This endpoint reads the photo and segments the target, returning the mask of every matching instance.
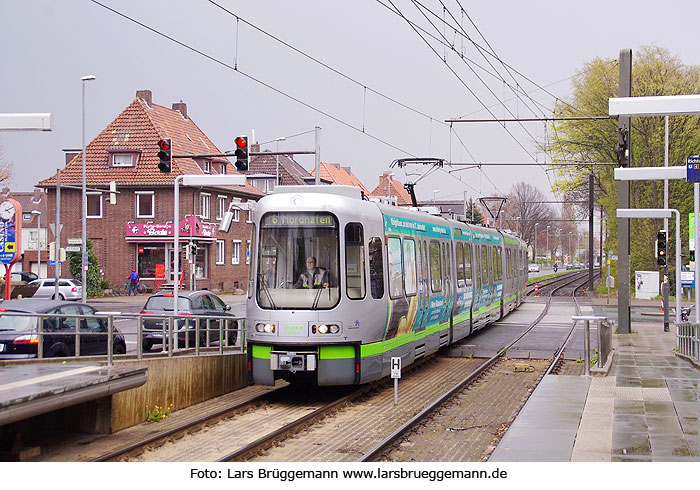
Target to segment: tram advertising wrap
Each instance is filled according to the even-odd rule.
[[[357,188],[345,186],[279,186],[274,193],[261,199],[253,212],[254,228],[247,313],[248,373],[253,382],[270,385],[277,379],[318,386],[366,383],[389,375],[391,357],[401,357],[403,367],[461,339],[508,314],[523,301],[527,279],[527,252],[522,239],[497,230],[475,226],[412,209],[401,208],[364,199]]]

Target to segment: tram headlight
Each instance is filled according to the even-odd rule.
[[[337,334],[340,330],[340,326],[335,324],[322,324],[318,325],[312,325],[312,334]]]
[[[261,323],[256,323],[256,327],[255,328],[257,333],[275,333],[276,328],[274,324],[270,323],[266,323],[260,322]]]

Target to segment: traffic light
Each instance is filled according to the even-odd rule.
[[[196,257],[197,253],[197,245],[196,243],[192,243],[190,246],[190,253],[192,257]]]
[[[696,261],[695,260],[695,252],[694,250],[690,250],[689,253],[689,260],[692,262]]]
[[[161,139],[158,143],[159,149],[158,156],[160,160],[158,166],[159,170],[163,173],[170,173],[172,166],[172,146],[170,138]]]
[[[628,142],[629,129],[625,128],[622,128],[617,130],[618,137],[618,141],[617,146],[613,149],[616,155],[618,163],[621,165],[625,159],[629,147]]]
[[[234,153],[236,157],[235,165],[237,170],[243,172],[248,170],[249,159],[248,144],[248,136],[240,136],[235,139],[236,148]]]
[[[667,262],[667,256],[666,258],[667,250],[666,230],[662,230],[657,233],[657,264],[660,266],[666,266]]]

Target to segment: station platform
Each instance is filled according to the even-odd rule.
[[[16,364],[9,366],[0,365],[0,427],[8,424],[90,401],[101,399],[115,393],[143,385],[147,379],[147,368],[108,367],[94,362],[77,361],[73,362],[55,362]],[[108,431],[110,427],[104,427],[109,421],[93,419],[93,427],[83,427],[92,432]]]
[[[662,323],[632,323],[632,334],[613,334],[615,354],[608,375],[591,377],[579,376],[551,375],[544,378],[530,397],[488,460],[493,462],[626,461],[671,461],[675,462],[700,461],[700,368],[675,354],[676,337],[674,332],[663,332]]]

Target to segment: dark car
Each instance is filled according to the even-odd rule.
[[[196,321],[186,317],[195,316],[231,317],[224,326],[227,332],[228,345],[234,345],[237,339],[237,333],[238,323],[234,314],[230,313],[230,306],[224,303],[217,295],[205,290],[192,291],[191,290],[178,291],[178,317],[184,317],[176,321],[173,327],[178,333],[178,346],[185,346],[194,347],[196,335]],[[150,297],[141,312],[144,316],[143,323],[142,350],[149,352],[154,344],[162,344],[165,330],[167,336],[167,319],[157,316],[167,316],[173,314],[174,294],[167,292],[162,292]],[[200,346],[206,345],[207,329],[209,330],[210,343],[218,339],[221,319],[209,322],[199,319],[199,332]]]
[[[28,283],[37,279],[38,279],[38,275],[36,273],[28,271],[17,271],[15,272],[11,272],[11,277],[12,281],[22,281]]]
[[[18,299],[0,302],[0,359],[17,359],[36,358],[39,340],[38,331],[38,316],[20,316],[8,314],[14,312],[43,314],[76,315],[76,317],[44,317],[43,328],[43,357],[62,357],[75,356],[77,315],[95,315],[96,311],[91,305],[65,301],[38,299]],[[90,317],[80,321],[80,355],[107,355],[108,338],[107,319]],[[114,327],[113,342],[113,354],[126,354],[126,345],[123,335]]]

